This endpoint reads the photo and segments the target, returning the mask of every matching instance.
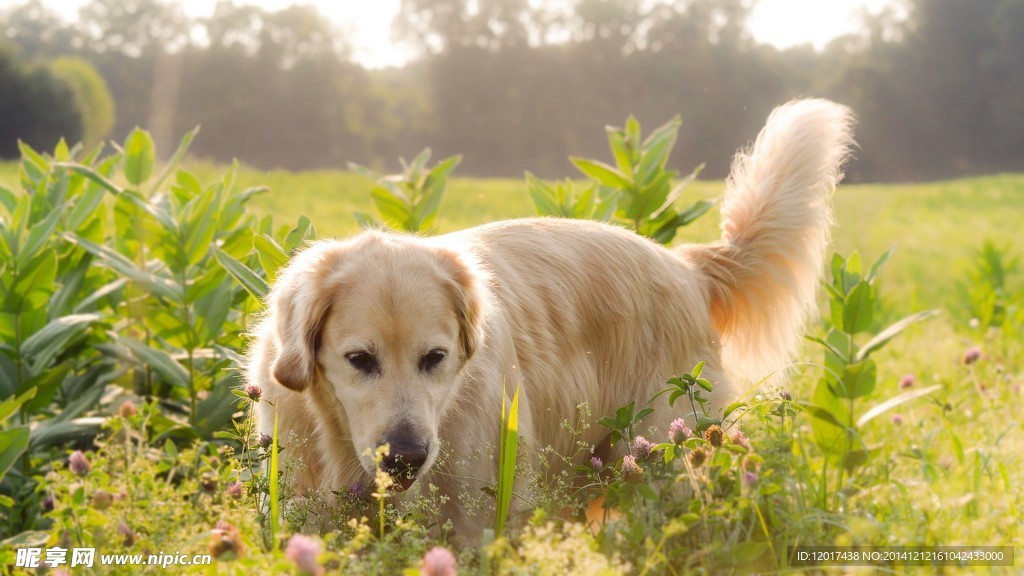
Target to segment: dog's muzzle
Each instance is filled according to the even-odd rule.
[[[389,454],[382,459],[381,466],[403,490],[408,490],[415,481],[420,470],[428,459],[429,443],[408,434],[395,434],[389,436],[378,444],[382,445],[386,443],[390,445]]]

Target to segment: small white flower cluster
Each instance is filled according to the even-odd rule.
[[[606,576],[629,573],[630,569],[629,565],[620,561],[617,552],[611,559],[600,553],[595,539],[585,525],[578,523],[561,523],[548,522],[539,526],[528,526],[524,531],[518,551],[526,573],[542,575],[589,576]]]

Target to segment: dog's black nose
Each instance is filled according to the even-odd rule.
[[[407,489],[413,484],[420,469],[427,460],[429,447],[427,443],[418,439],[407,436],[393,436],[386,439],[381,444],[386,443],[390,444],[390,450],[388,455],[384,457],[381,463],[382,469],[390,475],[403,489]]]

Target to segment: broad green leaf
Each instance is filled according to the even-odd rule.
[[[78,314],[93,311],[98,302],[104,298],[123,289],[128,282],[128,278],[119,278],[100,287],[90,294],[75,306],[72,312]]]
[[[383,185],[378,185],[372,189],[370,195],[382,218],[384,223],[395,228],[410,231],[416,231],[412,227],[413,214],[406,198],[400,193]]]
[[[305,215],[301,215],[295,227],[286,234],[283,246],[289,254],[294,254],[296,250],[304,247],[307,242],[316,239],[316,231],[310,220]]]
[[[664,168],[666,162],[676,141],[681,121],[681,117],[677,116],[672,120],[658,128],[644,143],[640,161],[636,174],[636,182],[641,183],[647,181],[654,175]]]
[[[0,186],[0,203],[9,213],[13,211],[17,203],[16,195],[6,187]]]
[[[211,342],[221,336],[223,327],[232,309],[231,305],[234,294],[231,284],[223,282],[218,282],[213,286],[213,290],[196,302],[196,315],[195,330],[199,337],[199,343]]]
[[[215,249],[214,252],[215,259],[253,296],[261,301],[266,297],[269,292],[269,288],[266,282],[257,273],[253,271],[244,264],[219,249]]]
[[[727,419],[731,414],[737,410],[741,409],[748,408],[748,404],[746,402],[736,401],[727,406],[723,414],[723,419]]]
[[[111,374],[109,365],[97,364],[91,374],[93,379],[91,383],[86,382],[83,389],[79,388],[69,395],[70,386],[65,383],[64,390],[65,397],[68,398],[67,403],[61,412],[51,420],[57,422],[70,421],[78,417],[84,412],[97,406],[105,391],[105,383],[114,380],[120,373],[126,371],[123,368]],[[78,379],[75,375],[67,380]],[[103,375],[97,378],[97,373]]]
[[[152,202],[149,202],[145,199],[137,192],[132,190],[127,190],[119,198],[125,199],[135,205],[143,211],[153,217],[156,221],[160,223],[164,230],[173,235],[178,234],[178,226],[173,217],[167,211],[164,207]]]
[[[15,397],[8,398],[0,402],[0,423],[4,422],[21,406],[26,402],[32,399],[36,394],[36,389],[32,388]]]
[[[282,247],[269,235],[263,234],[253,236],[253,246],[257,253],[258,258],[266,276],[269,284],[275,280],[277,271],[288,262],[288,256]]]
[[[70,231],[79,231],[89,218],[94,215],[101,204],[105,194],[103,188],[94,186],[90,186],[81,196],[76,199],[74,204],[69,213],[66,223],[66,229]]]
[[[58,167],[63,167],[83,175],[101,187],[116,195],[120,195],[125,191],[113,182],[92,168],[91,167],[78,164],[58,164]]]
[[[129,135],[124,145],[124,174],[127,181],[134,186],[138,187],[150,178],[155,160],[155,152],[152,138],[147,131],[135,128]]]
[[[818,337],[807,335],[805,339],[819,344],[823,346],[828,351],[832,353],[835,357],[839,358],[843,358],[843,352],[832,344]]]
[[[133,262],[114,250],[104,245],[96,244],[74,234],[65,234],[65,238],[83,248],[97,257],[99,262],[135,282],[147,290],[161,296],[167,297],[177,302],[182,301],[182,294],[179,286],[169,280],[160,277],[150,272],[137,268]]]
[[[705,165],[702,163],[695,168],[692,172],[678,182],[672,189],[665,201],[661,206],[651,214],[651,219],[657,219],[666,211],[672,208],[684,189],[691,183],[692,183],[703,169]],[[707,205],[708,209],[712,205],[710,202],[700,201],[691,206],[688,211],[693,209],[702,203]],[[689,221],[679,225],[682,226],[688,225]],[[700,215],[699,213],[694,219]]]
[[[227,272],[222,266],[217,266],[209,265],[201,276],[191,281],[187,287],[185,293],[184,301],[190,303],[196,302],[221,287],[228,288],[234,287],[231,283],[224,283]]]
[[[710,202],[701,200],[695,203],[682,212],[676,215],[662,226],[652,235],[652,239],[662,244],[668,244],[674,237],[678,229],[688,225],[707,212],[714,205]]]
[[[418,222],[420,230],[425,230],[430,228],[436,218],[439,207],[445,191],[449,174],[462,160],[461,154],[441,161],[430,171],[423,185],[424,197],[415,210],[415,217]]]
[[[67,421],[55,422],[51,420],[41,422],[32,431],[30,441],[30,450],[37,451],[56,446],[66,446],[84,442],[90,442],[95,439],[100,432],[106,419],[101,417],[85,417]]]
[[[597,186],[599,201],[599,210],[593,214],[593,219],[604,222],[611,221],[618,209],[618,203],[624,192],[609,187]]]
[[[213,385],[209,395],[198,404],[194,418],[196,430],[201,438],[210,438],[215,431],[230,427],[231,416],[235,410],[235,404],[230,399],[232,386],[238,383],[235,378],[230,377],[219,381]]]
[[[614,188],[627,189],[633,189],[633,184],[629,179],[616,169],[608,165],[601,162],[579,157],[571,157],[570,160],[582,173],[604,185]]]
[[[858,448],[850,450],[843,456],[842,465],[847,471],[852,473],[854,470],[864,465],[874,457],[878,453],[877,449]]]
[[[49,532],[36,530],[22,532],[1,542],[1,544],[11,549],[24,548],[44,548],[50,536]]]
[[[49,162],[29,145],[23,141],[19,139],[17,144],[22,157],[22,164],[31,166],[41,173],[45,174],[49,168]]]
[[[428,147],[416,155],[410,164],[405,165],[404,161],[406,175],[410,181],[414,186],[419,187],[423,171],[431,156],[431,150]]]
[[[30,336],[22,343],[21,354],[28,359],[31,373],[36,374],[49,366],[53,359],[59,355],[69,343],[84,333],[86,329],[101,318],[96,314],[73,314],[58,318],[50,322],[40,330]]]
[[[630,178],[634,176],[633,171],[634,155],[627,145],[623,132],[616,128],[610,126],[606,126],[606,132],[614,159],[615,158],[617,167],[621,173]]]
[[[23,245],[19,248],[16,257],[16,265],[20,268],[36,255],[41,248],[50,240],[63,214],[66,205],[62,205],[52,211],[43,221],[32,224],[27,238]]]
[[[876,366],[873,360],[867,359],[867,360],[846,366],[843,371],[841,377],[841,381],[836,388],[841,397],[855,399],[869,395],[874,390],[877,379],[877,371]]]
[[[674,173],[668,172],[662,172],[651,182],[639,189],[632,205],[626,214],[629,220],[647,219],[664,204],[671,190],[671,179]]]
[[[873,286],[865,281],[859,281],[848,295],[843,307],[843,331],[849,334],[856,334],[870,329],[873,321],[873,312],[875,299]]]
[[[833,281],[833,285],[835,289],[845,295],[845,290],[842,285],[842,271],[845,264],[845,258],[838,253],[833,253],[830,262],[830,269]]]
[[[24,383],[22,390],[33,388],[37,390],[36,395],[24,404],[23,410],[30,414],[36,413],[50,405],[69,373],[71,366],[66,362],[34,374]]]
[[[641,148],[640,133],[640,127],[639,123],[634,116],[630,115],[627,120],[624,132],[626,141],[630,148],[638,152]]]
[[[62,136],[54,148],[53,159],[59,162],[67,162],[70,158],[70,152],[66,141]]]
[[[597,192],[596,184],[588,186],[576,197],[572,191],[572,183],[568,179],[564,185],[566,193],[570,198],[569,202],[570,216],[575,218],[584,219],[592,217],[594,211]]]
[[[891,247],[876,260],[872,265],[866,277],[867,282],[873,282],[881,268],[881,267],[885,265],[891,257],[896,247]]]
[[[812,402],[794,400],[793,404],[799,405],[813,417],[811,424],[815,442],[822,451],[833,455],[842,453],[849,448],[850,430],[848,426],[849,414],[845,407],[831,394],[826,380],[821,380],[816,387]]]
[[[525,177],[529,194],[539,215],[548,216],[562,216],[561,206],[556,203],[553,190],[549,186],[529,172],[525,172]]]
[[[700,377],[703,371],[705,365],[705,361],[701,361],[696,364],[691,372],[691,376],[695,379]]]
[[[862,267],[861,258],[858,252],[854,251],[845,261],[842,270],[842,284],[844,293],[848,293],[862,280]]]
[[[13,464],[18,460],[28,447],[30,438],[29,426],[18,426],[3,430],[0,434],[0,479],[2,479]]]
[[[127,336],[110,333],[111,337],[131,351],[135,359],[140,363],[149,367],[168,383],[184,388],[188,388],[190,384],[190,377],[185,368],[165,351],[154,348]]]
[[[57,268],[57,254],[53,251],[43,251],[29,261],[11,288],[11,292],[27,298],[34,292],[42,293],[48,295],[56,288],[55,283]]]

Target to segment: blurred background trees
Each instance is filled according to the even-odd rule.
[[[750,141],[772,107],[796,96],[821,95],[850,105],[858,114],[861,151],[848,172],[852,180],[916,180],[1024,169],[1024,3],[1019,0],[907,0],[880,15],[866,16],[861,33],[838,38],[820,52],[806,46],[782,51],[754,41],[745,24],[757,0],[577,0],[560,4],[524,0],[405,0],[394,24],[395,37],[416,48],[418,58],[402,68],[367,70],[356,62],[343,30],[308,5],[273,11],[221,1],[207,18],[188,18],[176,4],[163,0],[89,0],[74,20],[59,17],[35,0],[0,14],[7,37],[0,53],[0,157],[15,157],[17,137],[45,150],[61,135],[91,145],[106,137],[121,139],[136,125],[149,127],[161,150],[197,123],[204,128],[192,152],[217,161],[240,160],[259,167],[301,169],[344,166],[348,160],[373,167],[429,146],[440,156],[463,153],[462,174],[519,177],[525,169],[546,178],[571,175],[568,154],[606,157],[603,127],[634,113],[642,123],[656,125],[680,113],[684,123],[674,160],[680,170],[706,161],[705,177],[723,177],[736,148]]]

